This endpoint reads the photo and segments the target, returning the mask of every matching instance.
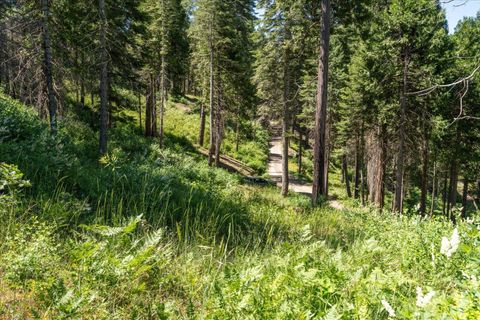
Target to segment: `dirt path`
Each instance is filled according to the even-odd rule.
[[[270,146],[268,160],[268,173],[271,178],[277,185],[277,186],[281,187],[282,183],[282,141],[281,137],[273,137],[270,141]],[[312,185],[295,178],[294,176],[290,175],[289,178],[289,190],[294,192],[306,194],[311,196],[312,189]]]
[[[268,169],[268,173],[271,179],[275,182],[278,187],[281,187],[282,183],[282,140],[280,136],[275,136],[270,140],[269,144]],[[289,174],[289,191],[300,193],[311,196],[312,192],[312,184],[301,180]],[[339,201],[335,200],[329,200],[329,205],[333,208],[340,210],[344,209],[344,207]]]

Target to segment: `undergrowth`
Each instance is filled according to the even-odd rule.
[[[243,185],[239,176],[209,167],[177,130],[167,129],[167,148],[160,150],[154,142],[138,135],[138,129],[126,122],[119,121],[111,131],[108,155],[98,158],[95,131],[73,116],[63,121],[57,136],[52,137],[42,122],[28,108],[0,95],[0,267],[0,318],[81,319],[167,319],[171,318],[228,319],[367,319],[476,319],[480,317],[478,272],[480,231],[475,219],[458,223],[459,245],[455,247],[452,224],[443,219],[421,219],[417,217],[401,217],[353,206],[341,211],[325,207],[311,209],[309,199],[301,195],[282,198],[276,188]]]

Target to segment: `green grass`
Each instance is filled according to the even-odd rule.
[[[142,138],[130,117],[119,117],[111,132],[108,156],[98,158],[96,132],[74,116],[62,120],[58,137],[51,137],[44,125],[31,110],[0,94],[0,161],[16,165],[0,167],[0,318],[85,319],[388,319],[388,314],[380,301],[387,300],[399,319],[476,319],[480,317],[478,272],[480,232],[476,223],[458,222],[461,245],[450,258],[440,253],[441,238],[452,235],[453,226],[444,219],[421,220],[417,217],[400,217],[360,207],[353,201],[343,201],[348,209],[340,211],[327,207],[311,208],[309,199],[299,194],[281,198],[278,188],[243,185],[239,176],[208,166],[192,147],[189,136],[196,115],[186,115],[171,109],[167,111],[171,120],[167,127],[167,149],[159,150],[154,140]],[[337,171],[331,174],[331,193],[343,200],[345,192]],[[425,292],[435,290],[432,300],[424,306],[417,306],[417,285]]]
[[[260,127],[257,123],[249,121],[244,123],[244,128],[241,133],[238,151],[236,149],[236,136],[232,129],[227,126],[222,146],[222,153],[237,159],[252,168],[260,175],[264,174],[267,167],[268,151],[268,135],[266,130]],[[179,97],[168,102],[165,112],[164,124],[167,138],[174,139],[185,146],[198,147],[198,142],[200,122],[200,109],[197,97]],[[208,113],[206,113],[204,147],[208,149],[209,143],[209,124]],[[131,110],[123,112],[125,115],[134,119],[133,123],[138,123],[138,112]],[[181,103],[190,108],[190,111],[182,110],[176,107],[176,103]]]

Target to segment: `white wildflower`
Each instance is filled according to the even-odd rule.
[[[474,286],[478,286],[478,280],[476,276],[474,275],[469,275],[463,271],[461,271],[462,275],[467,279],[470,281],[471,281]]]
[[[390,317],[395,317],[396,315],[394,310],[390,304],[385,300],[381,300],[381,302],[383,306],[388,313]]]
[[[450,258],[452,254],[457,251],[460,240],[457,228],[455,228],[452,235],[450,239],[446,237],[442,237],[440,253],[445,255]]]
[[[429,292],[425,295],[423,295],[423,291],[421,287],[417,287],[416,289],[417,295],[416,305],[419,307],[425,307],[431,300],[435,294],[435,291],[431,291]]]

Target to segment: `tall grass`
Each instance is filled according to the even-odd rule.
[[[423,220],[416,217],[401,217],[356,207],[340,211],[327,207],[311,208],[309,199],[301,195],[282,198],[276,188],[242,185],[238,176],[210,167],[182,139],[171,133],[166,149],[159,150],[155,142],[139,136],[134,125],[119,122],[111,132],[109,153],[101,158],[96,157],[96,136],[91,128],[73,118],[64,123],[57,137],[51,137],[43,124],[23,106],[0,95],[0,116],[1,126],[0,161],[16,164],[0,171],[0,243],[0,318],[83,319],[237,319],[386,319],[390,316],[381,301],[389,302],[399,319],[476,319],[480,317],[478,271],[480,232],[476,221],[458,223],[461,244],[450,258],[440,252],[442,237],[451,237],[453,226],[444,219]],[[418,304],[417,286],[425,292],[436,292],[428,303]],[[331,191],[341,198],[345,192],[338,182]]]

